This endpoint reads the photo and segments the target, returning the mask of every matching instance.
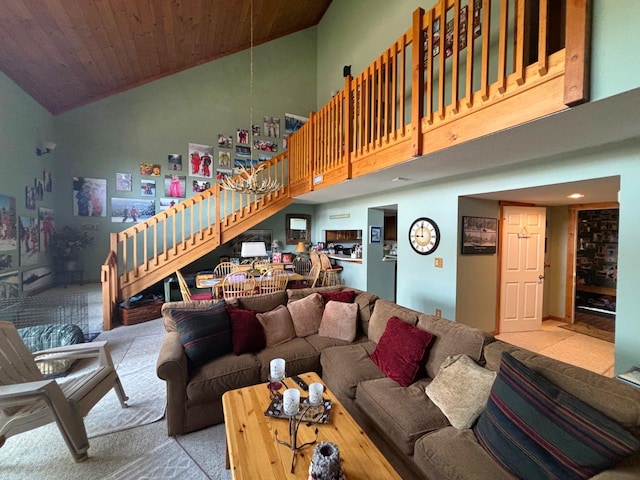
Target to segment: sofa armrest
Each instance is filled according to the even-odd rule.
[[[610,469],[604,471],[592,477],[592,480],[630,480],[638,478],[638,472],[640,472],[640,452],[635,452],[617,465]]]
[[[189,377],[188,375],[187,358],[180,341],[178,332],[167,332],[159,353],[156,369],[157,375],[159,378],[166,381],[167,393],[167,406],[166,411],[168,430],[168,435],[173,436],[183,432],[186,419],[186,388]]]

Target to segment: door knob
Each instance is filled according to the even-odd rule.
[[[539,275],[539,280],[541,280],[545,278],[544,275]]]

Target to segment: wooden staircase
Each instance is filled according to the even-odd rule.
[[[101,271],[103,306],[103,330],[110,330],[118,312],[118,303],[161,281],[173,273],[227,242],[290,205],[292,201],[286,179],[287,152],[265,162],[266,168],[260,174],[277,180],[281,187],[273,193],[262,196],[248,195],[221,189],[219,184],[121,232],[111,234],[110,250]]]

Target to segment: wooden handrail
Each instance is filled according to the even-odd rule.
[[[124,298],[161,279],[258,223],[290,203],[293,197],[364,175],[482,136],[554,113],[588,100],[589,84],[588,74],[591,0],[564,0],[561,10],[549,8],[548,0],[540,0],[536,12],[525,0],[441,0],[428,11],[417,9],[413,14],[411,26],[360,74],[346,77],[344,88],[317,112],[311,112],[308,122],[288,138],[288,151],[271,159],[264,174],[281,181],[282,188],[270,195],[258,197],[222,190],[217,185],[111,237],[111,249],[102,270],[104,304],[114,308],[117,298]]]
[[[101,279],[102,283],[104,316],[103,329],[110,329],[117,310],[117,303],[162,280],[174,272],[233,238],[246,229],[250,228],[291,203],[287,181],[288,167],[288,153],[284,152],[264,162],[265,168],[260,174],[279,181],[280,188],[271,194],[262,196],[250,195],[222,189],[218,184],[168,208],[120,232],[111,234],[110,250],[102,267]]]

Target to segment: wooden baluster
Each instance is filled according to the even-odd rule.
[[[452,61],[451,70],[451,110],[453,114],[457,114],[459,109],[459,37],[460,1],[456,0],[454,3],[453,28],[453,35],[451,61]]]
[[[548,0],[539,0],[539,16],[538,61],[538,71],[540,75],[545,75],[548,71],[547,35]]]
[[[498,70],[497,75],[498,75],[496,83],[498,87],[498,91],[503,94],[506,90],[506,79],[507,49],[507,39],[509,15],[509,4],[508,0],[501,0],[500,11],[499,39],[498,58]]]
[[[424,87],[426,91],[426,104],[424,110],[421,114],[430,126],[433,122],[433,92],[434,70],[433,68],[434,58],[432,54],[434,45],[433,36],[434,25],[433,8],[427,12],[426,18],[427,32],[427,50],[423,55],[420,61],[424,62],[426,58],[426,73],[424,77]],[[416,92],[413,92],[412,98],[414,98]],[[422,34],[423,28],[420,29],[421,35],[424,35]],[[424,41],[420,37],[418,41]],[[412,126],[414,124],[412,119]],[[416,41],[414,37],[414,42]],[[424,49],[424,44],[422,48]]]
[[[473,86],[475,42],[474,39],[474,27],[473,23],[474,15],[473,8],[474,6],[473,1],[470,1],[468,6],[467,17],[467,36],[466,69],[465,104],[470,109],[473,105]]]
[[[515,49],[514,70],[516,82],[519,85],[524,84],[525,80],[524,61],[525,37],[525,4],[524,0],[518,0],[516,7],[516,16]]]
[[[491,13],[490,0],[483,0],[482,11],[482,24],[481,28],[482,34],[482,56],[480,92],[482,100],[485,101],[489,99],[489,70],[490,34],[490,23]]]

